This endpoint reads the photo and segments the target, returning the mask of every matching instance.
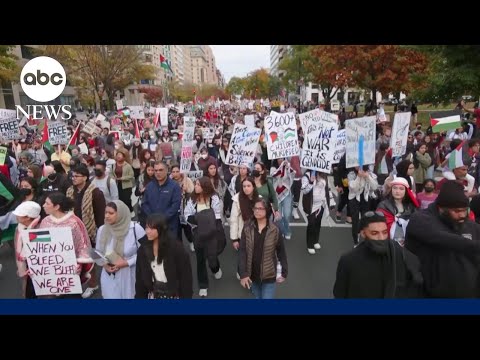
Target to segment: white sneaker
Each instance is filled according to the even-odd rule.
[[[82,298],[87,299],[85,298],[90,298],[96,290],[98,290],[99,287],[97,286],[93,288],[89,287],[86,289],[82,295]]]
[[[292,211],[292,215],[295,220],[299,220],[300,218],[300,214],[299,216],[298,210],[297,208],[293,208]]]
[[[308,253],[312,255],[316,253],[315,250],[316,249],[307,248]]]
[[[315,243],[317,244],[314,244],[314,248],[317,250],[321,249],[321,245],[319,243]]]
[[[199,292],[199,296],[202,297],[207,297],[208,293],[207,294],[207,289],[200,289]]]
[[[189,244],[189,245],[191,252],[195,252],[195,248],[193,242]]]
[[[221,268],[219,268],[218,272],[214,274],[215,279],[221,279],[221,278],[223,274]]]

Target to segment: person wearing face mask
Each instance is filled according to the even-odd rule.
[[[423,277],[420,271],[420,263],[418,258],[409,251],[403,248],[396,242],[389,239],[387,224],[383,213],[370,211],[365,213],[359,224],[360,233],[364,241],[351,251],[341,256],[338,262],[333,294],[336,299],[343,298],[416,298],[422,297],[423,293],[422,289]]]
[[[107,166],[105,161],[100,160],[95,163],[95,168],[94,170],[95,176],[92,181],[92,182],[97,188],[101,190],[105,198],[105,202],[107,203],[111,202],[115,200],[119,200],[119,193],[118,188],[116,182],[113,177],[112,177],[106,172]]]
[[[174,162],[179,163],[180,163],[181,157],[182,140],[180,138],[179,140],[178,132],[176,131],[172,131],[172,144],[173,156]]]
[[[411,217],[406,233],[405,248],[415,254],[420,260],[422,273],[425,280],[425,295],[429,298],[478,298],[480,293],[480,284],[478,280],[480,273],[480,227],[470,219],[469,208],[469,198],[465,195],[463,186],[456,181],[450,180],[444,183],[436,200],[426,210],[417,212]]]
[[[438,193],[435,192],[436,184],[435,180],[431,179],[426,179],[423,184],[423,191],[417,194],[417,200],[419,204],[419,208],[422,209],[427,209],[429,205],[433,203],[436,199],[438,197]]]
[[[42,206],[46,197],[50,193],[56,191],[63,193],[65,193],[70,185],[69,184],[65,176],[63,176],[55,171],[54,167],[49,165],[50,166],[45,166],[43,172],[44,178],[40,185],[40,190],[43,196],[41,203]]]

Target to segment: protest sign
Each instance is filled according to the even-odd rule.
[[[195,183],[196,180],[202,177],[203,177],[203,170],[198,170],[196,171],[189,171],[187,175],[191,180]]]
[[[31,276],[36,296],[47,295],[81,294],[82,290],[80,279],[76,272],[77,266],[77,262],[72,235],[71,228],[67,227],[60,227],[58,228],[30,229],[22,232],[23,247],[29,270],[32,274]]]
[[[50,144],[53,145],[64,145],[68,144],[69,140],[69,137],[67,128],[67,124],[64,122],[59,121],[55,121],[53,122],[48,122],[48,139]]]
[[[406,147],[409,133],[409,129],[411,114],[410,112],[404,112],[402,113],[399,112],[395,113],[393,125],[390,142],[390,146],[392,149],[392,157],[398,157],[403,156],[406,152]]]
[[[245,115],[244,118],[244,124],[249,127],[255,127],[255,116],[253,115]]]
[[[336,164],[340,162],[340,160],[343,156],[345,154],[346,148],[346,131],[343,129],[337,132],[337,136],[335,146],[335,151],[333,157],[332,164]]]
[[[345,121],[346,139],[346,167],[349,168],[359,166],[374,164],[375,162],[375,156],[376,150],[375,146],[376,138],[375,139],[376,131],[376,116],[369,116],[371,117],[366,117],[351,119]]]
[[[246,126],[236,123],[234,127],[228,150],[227,156],[225,160],[226,165],[230,165],[239,166],[244,165],[248,167],[252,166],[256,152],[261,132],[261,129]]]
[[[0,138],[8,140],[20,139],[22,136],[20,132],[19,122],[16,117],[16,110],[0,109]]]
[[[265,128],[267,143],[268,159],[272,160],[274,159],[294,156],[299,154],[298,136],[297,131],[295,117],[293,113],[284,113],[280,114],[271,112],[272,114],[265,117]]]
[[[160,116],[160,120],[161,126],[166,127],[168,126],[168,112],[169,112],[168,108],[159,108],[160,110],[159,109]]]

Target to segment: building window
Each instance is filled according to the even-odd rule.
[[[34,54],[34,49],[31,47],[26,46],[22,45],[21,46],[21,54],[23,59],[32,59],[35,57]]]
[[[311,88],[314,89],[319,89],[319,85],[317,84],[312,84]]]

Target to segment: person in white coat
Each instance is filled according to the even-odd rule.
[[[139,224],[132,222],[129,208],[121,200],[116,200],[106,205],[105,214],[105,225],[101,226],[97,232],[96,249],[107,257],[108,263],[104,264],[100,280],[103,299],[133,299],[135,295],[136,263],[137,253],[139,245],[137,241],[147,234]]]

